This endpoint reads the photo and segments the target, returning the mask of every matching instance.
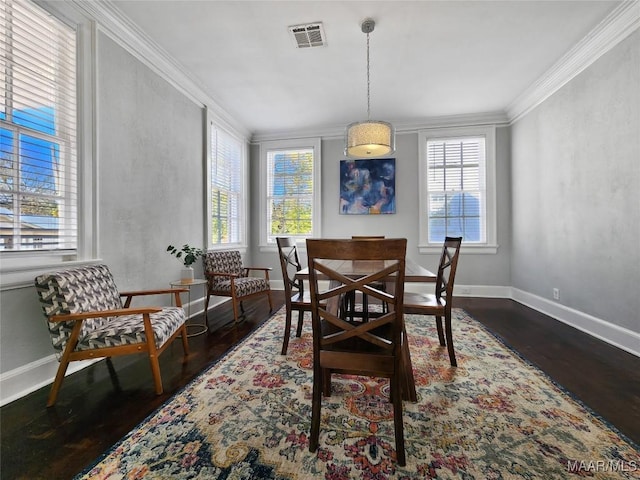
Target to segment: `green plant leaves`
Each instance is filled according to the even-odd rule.
[[[166,251],[175,256],[187,267],[191,266],[192,264],[196,262],[198,258],[204,254],[204,250],[199,248],[193,247],[187,244],[184,244],[181,249],[179,249],[173,245],[169,245],[166,250]]]

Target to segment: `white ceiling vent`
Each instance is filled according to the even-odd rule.
[[[292,35],[297,48],[301,48],[318,47],[326,45],[326,40],[322,24],[321,22],[309,24],[297,25],[288,27],[289,31]]]

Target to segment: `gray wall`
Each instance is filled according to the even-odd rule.
[[[97,173],[99,240],[99,256],[110,267],[120,290],[168,288],[169,282],[180,278],[181,263],[164,251],[169,243],[202,245],[204,240],[203,139],[202,108],[196,105],[105,35],[98,36],[98,88],[98,169]],[[29,285],[0,292],[0,374],[51,356],[53,352],[34,287]],[[168,304],[168,296],[144,303]],[[202,276],[201,267],[198,263],[195,275]]]
[[[180,278],[181,262],[165,252],[168,244],[182,245],[186,243],[201,247],[204,243],[204,183],[202,179],[204,168],[203,110],[106,36],[101,36],[98,50],[99,66],[99,162],[100,256],[110,266],[120,289],[144,287],[155,288],[168,287],[170,281]],[[193,266],[201,271],[201,265],[199,261]]]
[[[640,93],[640,30],[633,34],[604,56],[512,127],[513,254],[511,279],[513,287],[550,299],[554,287],[560,289],[560,300],[564,305],[640,333]]]
[[[340,215],[339,210],[339,161],[344,158],[344,140],[339,138],[322,140],[322,153],[322,236],[342,238],[360,234],[383,235],[390,237],[408,238],[407,257],[433,271],[437,269],[439,256],[418,253],[419,228],[418,223],[419,204],[418,179],[419,174],[417,133],[397,134],[396,143],[396,214],[382,215]],[[455,283],[469,285],[510,286],[510,255],[511,249],[510,226],[510,151],[509,128],[497,128],[496,148],[498,241],[499,247],[497,254],[462,254]],[[252,230],[254,234],[252,238],[254,264],[273,267],[273,278],[282,279],[275,249],[269,252],[261,252],[257,249],[259,226],[259,199],[254,197],[252,204]],[[259,191],[259,147],[253,146],[251,150],[252,191]]]

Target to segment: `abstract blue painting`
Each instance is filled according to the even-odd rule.
[[[351,214],[355,215],[372,214],[394,214],[396,209],[395,202],[395,158],[340,160],[340,214]]]

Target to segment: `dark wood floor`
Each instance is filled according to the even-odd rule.
[[[183,362],[181,344],[177,342],[160,357],[165,394],[155,396],[148,360],[142,356],[114,359],[115,375],[110,377],[106,362],[102,361],[65,379],[56,406],[49,409],[45,408],[48,386],[0,409],[0,474],[2,479],[70,479],[82,470],[214,361],[220,357],[270,316],[266,300],[245,301],[246,317],[239,325],[233,325],[231,307],[227,304],[218,307],[209,314],[216,326],[213,332],[190,338],[191,354],[187,362]],[[640,445],[640,359],[510,300],[500,299],[458,298],[455,306],[463,308],[531,362],[541,368],[558,383],[634,442]],[[277,308],[283,304],[283,293],[274,291]]]

